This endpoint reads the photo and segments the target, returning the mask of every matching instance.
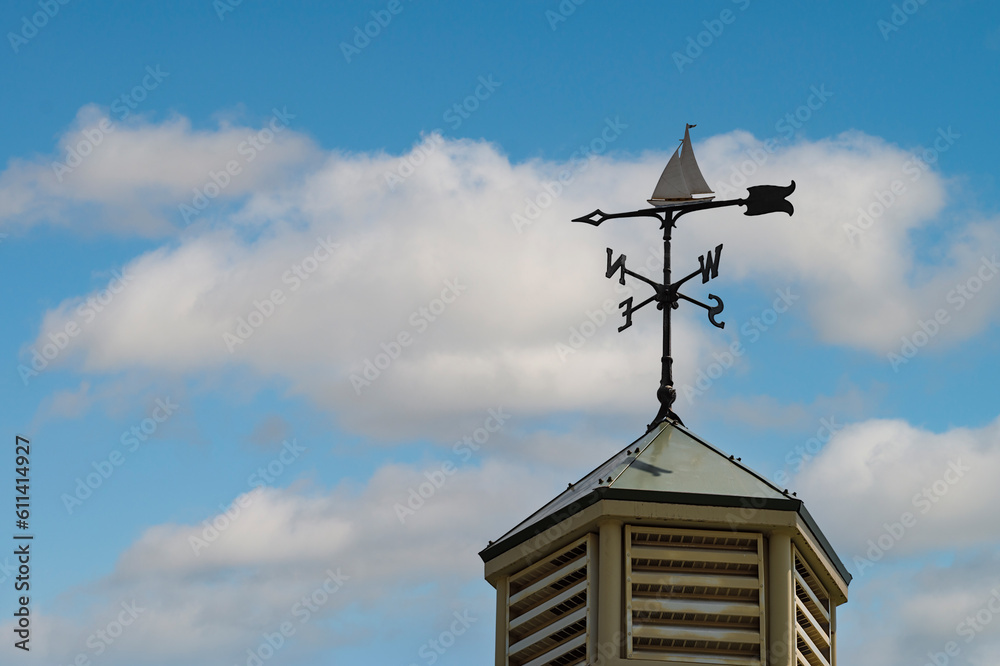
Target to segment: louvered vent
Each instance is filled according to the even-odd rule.
[[[757,665],[762,664],[764,649],[763,568],[762,539],[761,534],[653,528],[629,526],[626,530],[627,603],[628,657],[692,664]]]
[[[511,666],[568,666],[588,663],[590,645],[588,627],[592,625],[593,597],[591,585],[591,559],[595,550],[596,536],[591,534],[519,572],[509,578],[508,610],[507,663]]]
[[[798,550],[793,547],[794,569],[794,589],[795,593],[794,606],[796,620],[795,626],[797,650],[796,654],[797,666],[831,666],[831,600],[817,577],[804,560]]]

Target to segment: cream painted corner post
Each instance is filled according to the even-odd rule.
[[[508,598],[509,594],[508,589],[508,576],[501,576],[497,579],[496,588],[497,595],[496,604],[496,631],[495,664],[499,666],[505,665],[507,660],[508,636]]]
[[[795,644],[794,637],[792,552],[791,531],[775,530],[768,539],[768,582],[767,586],[768,608],[768,626],[767,666],[794,666]]]
[[[624,577],[622,564],[623,552],[623,524],[621,520],[606,519],[599,522],[599,546],[600,558],[597,572],[599,584],[597,618],[597,631],[592,648],[592,656],[597,664],[604,666],[616,663],[623,653],[624,645],[624,619],[623,599]]]

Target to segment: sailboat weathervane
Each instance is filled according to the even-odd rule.
[[[788,187],[765,185],[748,187],[748,197],[740,199],[716,201],[697,164],[691,145],[689,130],[696,125],[687,124],[681,144],[674,152],[663,171],[648,202],[654,207],[623,213],[606,214],[599,209],[588,215],[572,220],[597,226],[609,219],[632,217],[652,217],[660,220],[664,242],[664,271],[662,285],[626,268],[626,256],[622,254],[615,260],[613,249],[607,248],[606,278],[612,278],[617,274],[620,284],[625,285],[625,274],[651,285],[655,294],[635,306],[632,296],[619,303],[625,323],[619,327],[619,333],[632,325],[632,314],[653,301],[663,313],[663,347],[661,381],[656,395],[661,405],[648,430],[667,419],[681,424],[680,418],[672,410],[676,395],[672,377],[671,335],[670,315],[682,299],[705,308],[710,322],[718,328],[723,328],[725,324],[715,319],[725,307],[720,297],[710,293],[708,298],[714,305],[704,303],[679,292],[682,285],[700,274],[703,284],[718,276],[723,244],[718,245],[699,257],[699,267],[676,282],[671,283],[671,268],[670,247],[672,231],[681,216],[694,211],[736,205],[746,206],[745,215],[753,216],[782,211],[792,216],[794,208],[787,198],[796,188],[793,180]]]
[[[679,147],[675,151],[664,169],[648,203],[655,206],[667,205],[674,202],[705,201],[714,198],[714,192],[710,189],[697,164],[691,145],[689,130],[697,125],[686,124],[684,137]],[[692,195],[713,195],[696,199]]]

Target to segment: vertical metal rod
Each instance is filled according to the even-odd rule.
[[[671,318],[672,302],[663,302],[663,352],[661,380],[661,386],[665,388],[672,387],[671,325]],[[663,284],[667,290],[665,301],[671,301],[669,290],[671,282],[671,263],[670,248],[673,224],[673,215],[668,213],[664,223],[664,275]]]
[[[663,219],[664,231],[664,280],[659,305],[663,310],[663,335],[661,364],[661,383],[657,391],[657,396],[660,406],[657,414],[649,425],[648,430],[667,419],[680,420],[671,408],[677,394],[672,384],[671,317],[675,295],[670,289],[671,281],[671,265],[670,246],[675,215],[671,212],[666,212]]]

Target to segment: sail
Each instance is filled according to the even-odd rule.
[[[693,195],[714,194],[705,180],[697,164],[691,145],[689,129],[695,125],[686,125],[685,134],[682,143],[674,153],[664,169],[649,201],[654,204],[669,201],[694,201]]]
[[[681,156],[681,168],[689,190],[689,194],[714,194],[705,180],[696,161],[691,145],[689,131],[690,125],[686,126]]]
[[[651,199],[685,199],[690,198],[690,192],[686,183],[682,168],[682,163],[679,157],[680,146],[673,154],[663,171],[652,195]]]

